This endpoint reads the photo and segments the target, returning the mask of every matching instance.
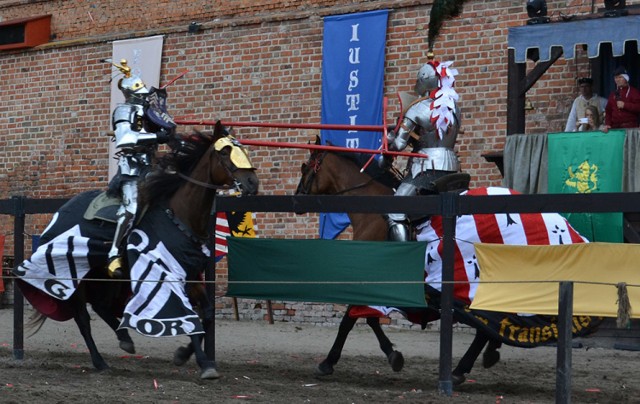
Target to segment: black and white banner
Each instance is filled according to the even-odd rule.
[[[130,328],[144,335],[154,337],[166,337],[204,333],[201,323],[187,296],[185,288],[187,279],[198,279],[198,275],[204,268],[212,253],[206,245],[195,242],[191,236],[181,231],[164,209],[156,206],[149,210],[128,239],[128,258],[130,265],[130,274],[133,295],[126,306],[120,328]]]

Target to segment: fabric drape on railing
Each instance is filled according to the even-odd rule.
[[[590,316],[618,317],[618,283],[628,284],[627,292],[632,308],[637,308],[630,313],[633,318],[640,318],[640,276],[637,266],[640,256],[640,244],[589,243],[547,246],[524,246],[489,244],[478,243],[476,247],[476,255],[481,268],[479,285],[471,309],[518,313],[529,313],[555,316],[558,312],[558,282],[563,281],[576,281],[573,303],[573,316]]]
[[[505,146],[504,157],[504,171],[503,186],[528,194],[533,194],[546,193],[547,189],[547,137],[545,133],[542,135],[516,135],[508,136]]]
[[[426,307],[424,296],[425,262],[426,243],[410,242],[399,243],[317,239],[313,240],[256,239],[228,237],[228,296],[258,299],[403,307]]]
[[[547,172],[547,134],[523,134],[507,136],[504,151],[504,173],[503,186],[528,194],[548,193]],[[640,128],[627,129],[623,149],[623,192],[640,192]]]

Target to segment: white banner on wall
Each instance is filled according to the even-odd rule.
[[[134,74],[139,75],[148,88],[153,86],[159,87],[163,41],[163,36],[159,36],[147,37],[113,42],[112,60],[119,64],[121,59],[126,59]],[[117,86],[120,76],[111,81],[111,88],[110,111],[113,111],[118,103],[124,102],[124,97]],[[113,177],[117,171],[117,160],[114,159],[115,151],[115,144],[109,138],[109,179]]]

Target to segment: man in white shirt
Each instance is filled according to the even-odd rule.
[[[585,118],[585,110],[587,106],[591,105],[597,108],[600,114],[601,121],[604,122],[603,114],[608,100],[593,93],[593,79],[584,77],[577,80],[580,94],[574,101],[565,128],[565,132],[576,132],[579,125],[578,121],[582,118]]]

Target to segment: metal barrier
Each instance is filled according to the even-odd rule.
[[[638,212],[640,205],[640,193],[614,193],[580,194],[463,196],[453,193],[445,193],[437,196],[419,197],[369,196],[365,197],[337,196],[277,196],[219,197],[214,201],[213,217],[219,211],[288,212],[343,212],[376,213],[401,212],[409,214],[438,214],[443,216],[444,237],[440,350],[439,389],[445,395],[452,396],[451,372],[452,368],[453,283],[455,220],[457,215],[472,214],[558,212],[564,213],[607,212]],[[24,261],[24,237],[25,215],[31,214],[54,213],[67,199],[28,199],[24,197],[15,197],[9,200],[0,200],[0,214],[14,215],[14,256],[16,264]],[[571,285],[561,285],[560,294],[561,307],[559,329],[556,398],[570,396],[572,289]],[[14,288],[14,358],[22,359],[24,355],[23,298],[19,290]],[[215,359],[214,322],[205,337],[205,350],[211,359]],[[207,270],[206,277],[210,299],[214,299],[215,278],[214,271]]]

